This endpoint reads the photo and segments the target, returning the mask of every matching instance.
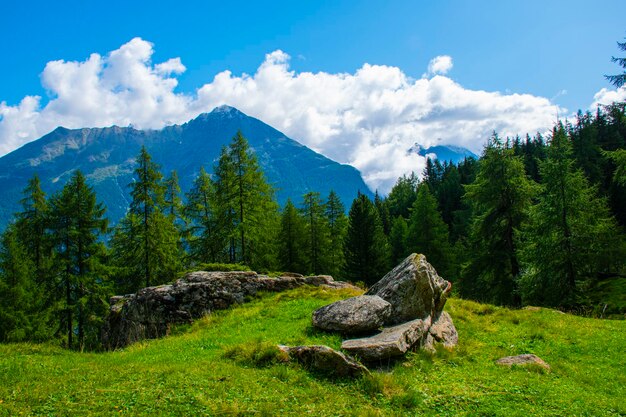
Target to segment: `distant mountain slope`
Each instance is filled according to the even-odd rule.
[[[106,204],[110,220],[114,223],[124,215],[129,203],[129,184],[132,180],[135,159],[143,143],[156,161],[166,177],[171,170],[177,170],[183,192],[188,191],[201,166],[211,173],[223,146],[228,144],[237,131],[241,130],[256,154],[269,182],[276,186],[278,202],[282,204],[290,197],[297,205],[307,191],[319,191],[325,198],[331,189],[336,191],[347,207],[358,192],[372,194],[355,168],[335,162],[294,141],[272,127],[229,106],[221,106],[182,125],[169,126],[159,130],[140,130],[122,127],[70,129],[60,127],[36,141],[30,143],[0,159],[0,229],[4,228],[14,212],[18,210],[23,188],[35,172],[39,175],[45,192],[50,193],[62,187],[75,169],[81,169],[96,190],[99,199]]]
[[[431,158],[440,160],[441,162],[446,161],[456,163],[461,162],[464,158],[468,158],[470,157],[478,159],[478,156],[468,149],[462,147],[451,145],[437,145],[425,148],[416,143],[414,146],[409,149],[409,153],[416,153],[422,156],[431,156]],[[436,157],[432,157],[433,153]]]

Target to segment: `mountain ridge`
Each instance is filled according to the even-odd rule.
[[[60,126],[49,133],[0,158],[0,188],[4,197],[0,202],[0,229],[4,228],[14,212],[18,211],[23,188],[36,172],[40,177],[44,191],[49,194],[61,188],[75,169],[80,169],[94,188],[99,198],[107,207],[107,213],[113,224],[123,216],[128,205],[130,189],[126,186],[131,182],[136,158],[141,146],[145,145],[165,177],[173,170],[177,171],[183,193],[188,191],[201,166],[211,173],[223,146],[228,144],[237,131],[241,130],[256,155],[269,183],[275,187],[278,202],[283,205],[289,197],[297,204],[305,192],[318,191],[325,197],[331,189],[335,190],[347,208],[358,192],[373,195],[356,168],[338,163],[308,148],[258,119],[246,115],[234,107],[220,106],[210,112],[201,114],[187,122],[156,129],[139,130],[133,127],[112,126],[108,127],[70,129]]]

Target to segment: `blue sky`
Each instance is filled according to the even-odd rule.
[[[271,124],[318,151],[362,169],[369,184],[386,188],[393,177],[422,161],[408,160],[394,171],[384,173],[367,154],[400,149],[388,158],[400,158],[413,141],[427,146],[438,141],[457,144],[478,151],[492,129],[508,134],[534,133],[550,127],[557,115],[593,107],[595,93],[610,87],[602,75],[619,71],[609,58],[620,53],[615,42],[626,37],[626,1],[606,0],[599,6],[587,1],[396,1],[156,2],[84,1],[5,2],[0,18],[0,55],[4,64],[0,66],[0,150],[5,153],[61,124],[70,127],[113,124],[158,127],[171,122],[181,122],[216,104],[231,104]],[[122,107],[102,118],[87,111],[83,98],[66,92],[80,84],[76,68],[66,63],[86,63],[93,52],[102,58],[91,75],[108,88],[106,103]],[[122,74],[138,62],[156,77],[154,89],[140,94],[124,94],[123,99],[137,101],[120,105],[119,91],[140,89],[138,77],[129,85]],[[139,98],[152,94],[156,99],[148,106],[169,102],[168,108],[152,114],[132,112],[143,103]],[[439,70],[428,71],[430,61],[442,55],[450,61]],[[154,65],[179,57],[181,62],[165,73]],[[136,58],[116,64],[112,57],[121,48]],[[311,97],[311,90],[336,99],[330,102]],[[231,78],[215,83],[214,76],[228,70]],[[449,120],[462,120],[453,131],[445,130]],[[104,95],[94,93],[90,102],[103,104]],[[364,98],[353,106],[346,103],[353,94]],[[43,70],[50,61],[63,61],[59,65]],[[134,37],[144,41],[124,49]],[[102,68],[118,68],[105,76]],[[40,96],[35,100],[21,102],[28,96]],[[175,106],[184,106],[186,111],[174,112]],[[313,84],[305,74],[316,74]],[[300,113],[285,113],[293,107]],[[284,54],[265,56],[279,50]],[[262,90],[263,97],[252,96]]]

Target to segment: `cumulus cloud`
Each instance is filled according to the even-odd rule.
[[[611,104],[615,102],[622,102],[626,101],[626,85],[618,89],[614,90],[603,88],[594,95],[593,101],[590,106],[590,110],[594,110],[600,105],[607,105]]]
[[[429,75],[414,80],[397,67],[365,64],[353,73],[295,72],[289,66],[290,56],[281,50],[268,53],[254,74],[237,75],[225,70],[191,94],[176,93],[177,76],[186,70],[179,57],[155,64],[151,60],[154,50],[151,43],[137,37],[105,56],[93,54],[83,62],[54,61],[47,64],[41,78],[52,99],[43,107],[39,97],[26,97],[16,106],[0,103],[0,153],[5,153],[41,136],[60,125],[71,128],[133,124],[137,128],[159,128],[169,124],[184,122],[219,105],[228,104],[277,128],[289,136],[339,162],[352,164],[361,171],[367,184],[386,193],[401,174],[423,171],[425,158],[406,151],[416,143],[426,146],[442,143],[463,146],[478,153],[494,129],[502,136],[530,133],[550,129],[559,110],[549,99],[525,94],[508,94],[467,89],[443,75],[452,68],[452,59],[447,56],[436,57],[428,67]]]
[[[453,67],[452,57],[445,55],[441,55],[443,56],[438,56],[432,59],[429,63],[428,68],[428,72],[430,75],[434,75],[438,74],[443,75],[447,74]]]

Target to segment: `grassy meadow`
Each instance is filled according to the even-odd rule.
[[[136,344],[120,351],[103,353],[79,353],[48,345],[20,344],[0,345],[0,415],[86,416],[93,415],[171,416],[192,415],[275,415],[374,416],[378,415],[583,416],[626,416],[626,322],[578,317],[547,309],[531,308],[512,310],[453,298],[445,305],[459,331],[460,343],[454,351],[440,350],[435,354],[412,353],[402,360],[373,367],[371,376],[355,380],[337,380],[308,371],[297,364],[279,362],[267,347],[274,344],[325,344],[339,349],[341,342],[340,336],[315,331],[310,324],[311,312],[322,305],[356,294],[348,290],[336,291],[309,287],[278,294],[267,294],[239,307],[215,313],[189,326],[178,327],[171,337]],[[552,366],[551,372],[536,368],[504,368],[493,364],[499,357],[534,352]]]

